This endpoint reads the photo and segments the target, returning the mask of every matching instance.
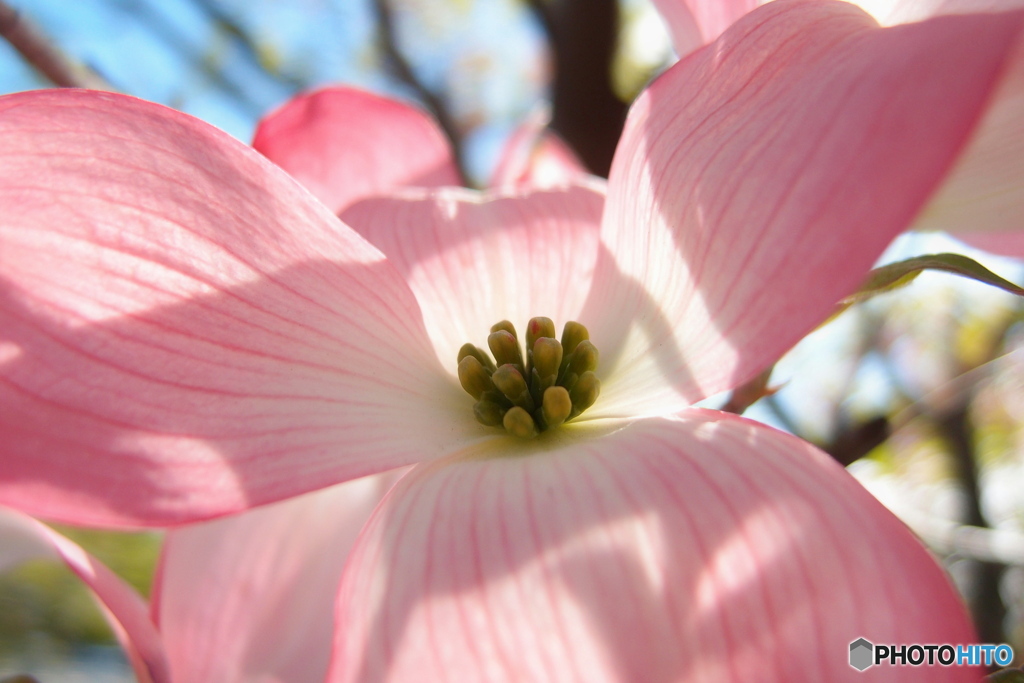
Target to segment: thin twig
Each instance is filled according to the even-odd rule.
[[[290,88],[297,91],[308,87],[309,83],[302,79],[276,69],[272,70],[266,66],[261,58],[259,46],[245,27],[235,21],[231,15],[221,9],[216,2],[209,0],[194,0],[194,4],[207,14],[213,24],[236,40],[246,55],[247,59],[271,77]]]
[[[76,64],[58,49],[34,26],[14,9],[0,0],[0,35],[10,43],[29,64],[54,84],[60,87],[76,87],[110,91],[114,90],[108,83],[91,71],[83,66]]]
[[[381,47],[396,77],[414,90],[421,101],[434,117],[450,141],[455,162],[464,183],[467,176],[463,165],[461,138],[456,124],[444,101],[422,83],[416,75],[409,62],[398,48],[391,9],[388,0],[375,0],[374,5],[376,9]]]
[[[941,554],[953,554],[981,561],[997,563],[1008,566],[1024,566],[1024,534],[1014,531],[960,524],[922,513],[908,506],[898,506],[890,508],[899,517],[931,547]]]
[[[732,391],[727,401],[720,409],[724,412],[728,412],[741,415],[752,405],[759,400],[775,393],[774,389],[769,389],[768,385],[774,366],[774,364],[751,380]]]
[[[230,97],[233,103],[243,110],[248,116],[259,117],[266,113],[267,105],[254,91],[250,83],[232,76],[232,70],[226,70],[219,66],[216,60],[199,54],[193,44],[191,35],[185,30],[180,28],[172,22],[151,3],[143,2],[138,4],[134,15],[155,37],[169,45],[185,63],[185,67],[194,69],[208,79],[211,85]],[[210,17],[215,22],[216,18]]]
[[[974,395],[974,391],[965,393],[961,400],[941,411],[936,411],[929,415],[938,434],[945,444],[964,499],[963,521],[970,527],[985,529],[990,526],[982,507],[977,455],[975,447],[975,428],[970,408]],[[965,565],[966,571],[964,575],[966,585],[964,589],[981,642],[1004,642],[1005,636],[1002,623],[1006,615],[1006,608],[999,590],[1004,568],[1001,564],[985,561],[972,560]]]

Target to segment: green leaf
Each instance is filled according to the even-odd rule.
[[[961,254],[945,253],[919,256],[883,266],[872,271],[859,290],[853,294],[840,301],[836,315],[850,306],[878,295],[907,285],[925,270],[936,270],[948,272],[972,279],[1020,296],[1024,296],[1024,289],[992,272],[974,260]]]

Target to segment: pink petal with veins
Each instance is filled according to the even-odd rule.
[[[848,665],[849,644],[861,636],[875,643],[968,643],[974,638],[967,612],[942,570],[908,529],[825,454],[789,435],[721,412],[689,410],[674,418],[655,418],[623,425],[575,429],[516,456],[515,448],[473,447],[457,457],[415,468],[394,488],[359,539],[345,574],[338,603],[338,621],[349,626],[337,632],[330,681],[646,681],[810,683],[889,679],[894,671],[880,666],[864,675]],[[901,668],[900,681],[976,681],[980,673],[963,667]]]
[[[925,20],[939,15],[1010,11],[1024,7],[1022,0],[857,0],[853,2],[871,14],[882,26],[888,26]]]
[[[611,173],[592,308],[603,312],[606,325],[590,332],[599,339],[607,372],[629,380],[603,386],[603,400],[591,410],[627,414],[665,411],[739,385],[761,371],[826,316],[837,300],[856,288],[889,241],[908,226],[953,165],[1005,75],[1021,32],[1022,14],[946,16],[924,23],[879,30],[869,16],[847,3],[778,1],[748,14],[717,41],[677,64],[643,93],[632,109]]]
[[[1024,37],[1018,37],[1016,46],[980,123],[950,172],[913,225],[918,230],[944,230],[973,245],[998,253],[1024,258],[1024,239],[1021,218],[1024,214],[1024,119]]]
[[[1022,44],[1012,63],[983,120],[954,168],[912,227],[921,230],[944,230],[973,245],[997,253],[1024,258],[1024,250],[1014,217],[1024,212],[1024,186],[1019,181],[1024,172],[1024,50]],[[669,28],[678,54],[684,55],[717,37],[731,24],[766,0],[654,0]],[[858,0],[854,1],[885,26],[921,21],[942,15],[1013,11],[1024,7],[1023,0]]]
[[[1007,229],[1002,231],[956,232],[955,236],[973,246],[994,253],[1020,258],[1024,258],[1024,231],[1018,230],[1012,230],[1010,225],[1007,225]]]
[[[544,111],[540,111],[531,116],[519,126],[506,143],[490,181],[490,186],[497,187],[507,186],[540,188],[551,187],[567,184],[589,174],[579,158],[562,138],[548,128],[549,118]]]
[[[288,683],[322,683],[327,670],[334,631],[333,597],[351,547],[373,509],[397,478],[397,472],[361,479],[215,521],[180,528],[167,533],[153,599],[155,616],[168,653],[174,680],[195,683],[246,683],[252,681]]]
[[[345,226],[292,179],[248,147],[192,117],[129,97],[83,91],[38,91],[0,99],[0,381],[0,430],[4,435],[0,465],[0,501],[32,514],[85,524],[128,525],[181,522],[225,514],[411,462],[429,451],[440,457],[464,442],[471,425],[452,421],[445,401],[462,399],[460,389],[435,362],[416,301],[402,279],[378,251]]]
[[[262,120],[255,134],[253,146],[300,181],[335,213],[361,198],[383,193],[402,186],[459,186],[462,182],[445,135],[429,115],[416,107],[352,88],[333,87],[320,90],[294,98]]]
[[[26,561],[44,559],[62,561],[83,581],[93,594],[127,653],[137,677],[143,683],[170,683],[171,679],[161,639],[149,616],[145,601],[126,583],[76,544],[37,521],[14,510],[0,507],[0,572],[10,569]]]
[[[491,325],[506,318],[515,325],[522,339],[528,319],[539,315],[552,318],[560,335],[563,323],[578,316],[591,286],[604,198],[603,184],[593,183],[543,191],[507,190],[484,194],[457,188],[417,192],[367,200],[342,213],[345,220],[388,256],[388,260],[403,273],[418,300],[440,362],[454,374],[458,350],[467,341],[484,348]]]
[[[760,4],[759,0],[652,0],[665,22],[671,35],[676,53],[683,56],[707,43],[712,42],[734,22]]]

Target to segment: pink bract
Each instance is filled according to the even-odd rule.
[[[582,162],[564,140],[547,127],[549,117],[545,111],[539,110],[531,115],[515,130],[502,151],[490,182],[491,187],[514,186],[541,188],[570,183],[581,176],[586,176],[587,172]]]
[[[0,98],[0,330],[0,426],[6,439],[0,467],[0,502],[43,517],[110,526],[180,524],[236,512],[369,474],[419,462],[374,512],[343,571],[329,680],[808,680],[862,680],[846,661],[849,641],[962,643],[973,638],[964,609],[939,568],[911,534],[830,460],[807,444],[753,422],[687,406],[752,378],[825,317],[836,301],[854,289],[889,241],[909,226],[967,164],[965,158],[1018,69],[1022,14],[962,15],[882,29],[867,14],[845,3],[780,1],[753,12],[660,77],[634,104],[607,183],[583,180],[542,190],[507,188],[478,193],[456,188],[394,190],[399,162],[390,146],[372,166],[376,183],[345,196],[352,166],[327,167],[315,152],[317,135],[347,143],[327,117],[291,127],[265,122],[260,148],[274,162],[280,148],[304,150],[290,167],[330,208],[266,158],[190,117],[131,98],[88,92],[27,93]],[[464,341],[482,342],[490,323],[535,315],[581,320],[601,350],[602,399],[577,422],[526,443],[476,425],[454,375],[454,350]],[[949,668],[901,670],[901,680],[974,680],[977,672]],[[422,127],[423,119],[377,102],[397,126]],[[194,648],[210,615],[200,615],[180,647]],[[255,568],[271,567],[287,550],[256,551]],[[288,528],[286,515],[252,523],[255,528]],[[263,631],[229,646],[262,642]],[[200,532],[191,542],[215,552]]]
[[[443,133],[425,113],[415,108],[369,93],[350,89],[334,88],[307,93],[291,100],[263,120],[254,137],[253,146],[306,186],[332,211],[337,212],[357,200],[401,186],[431,187],[460,184],[459,172],[452,160],[450,147]]]
[[[1024,184],[1020,183],[1024,167],[1024,47],[1018,41],[989,103],[953,167],[909,227],[919,230],[942,230],[984,250],[1024,258],[1024,242],[1017,217],[1024,213]],[[684,55],[715,38],[727,27],[767,0],[655,0],[671,31],[679,54]],[[1024,7],[1020,0],[857,0],[858,4],[884,26],[896,26],[938,17],[987,12],[1006,12]]]
[[[392,473],[349,482],[229,517],[167,531],[149,610],[140,596],[75,544],[40,523],[13,510],[0,507],[0,571],[37,559],[62,560],[93,592],[128,655],[138,680],[144,683],[244,683],[256,680],[295,683],[318,683],[326,678],[332,646],[334,619],[333,600],[346,559],[360,529],[399,473]]]

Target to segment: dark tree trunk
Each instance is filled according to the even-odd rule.
[[[533,5],[538,11],[549,34],[555,69],[552,97],[552,128],[568,142],[591,171],[606,177],[620,135],[628,106],[617,98],[611,87],[611,70],[619,28],[618,0],[534,0]]]

